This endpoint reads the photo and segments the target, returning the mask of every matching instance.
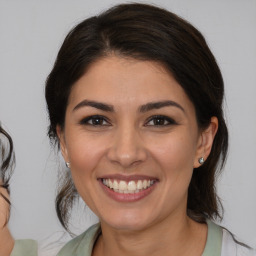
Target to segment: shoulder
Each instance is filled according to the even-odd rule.
[[[90,228],[80,235],[76,237],[70,241],[61,249],[57,255],[58,256],[71,256],[69,255],[75,256],[79,256],[81,255],[86,256],[90,256],[93,248],[93,246],[97,238],[100,233],[100,224],[96,224],[90,227]],[[86,253],[86,254],[83,253],[87,252]]]
[[[227,256],[231,255],[238,256],[256,256],[256,250],[253,249],[244,244],[239,242],[235,240],[234,236],[228,231],[225,229],[223,229],[222,249],[222,251],[221,256]]]
[[[24,239],[22,240],[15,240],[14,248],[13,249],[10,256],[37,256],[38,254],[38,249],[37,242],[34,240],[28,239]]]

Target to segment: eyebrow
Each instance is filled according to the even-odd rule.
[[[139,112],[143,112],[142,113],[155,109],[158,109],[169,106],[173,106],[178,108],[182,110],[185,114],[185,111],[183,107],[179,104],[173,101],[169,100],[165,101],[155,102],[151,102],[141,106],[139,110]]]
[[[82,100],[84,101],[82,101],[78,104],[77,104],[73,110],[74,111],[80,108],[87,106],[95,108],[103,111],[110,112],[114,112],[114,107],[111,105],[106,104],[94,101]]]
[[[165,107],[172,106],[176,107],[180,109],[184,112],[185,112],[184,108],[182,106],[175,102],[170,100],[165,100],[167,101],[154,102],[150,102],[144,105],[140,106],[139,111],[139,112],[143,113],[147,112],[151,110],[158,109]],[[77,104],[73,110],[74,111],[83,107],[89,106],[103,111],[110,112],[114,112],[114,107],[111,105],[99,102],[86,100],[84,100]]]

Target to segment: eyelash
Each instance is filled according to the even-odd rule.
[[[176,125],[177,123],[176,121],[169,117],[161,115],[154,115],[156,116],[151,116],[146,122],[144,126],[157,126],[155,127],[165,126]],[[92,115],[94,116],[89,116],[81,120],[80,123],[82,125],[101,126],[111,126],[111,125],[107,118],[103,116],[99,115]],[[153,121],[153,124],[149,124],[149,123]],[[93,123],[96,121],[98,123]],[[105,124],[102,123],[106,122],[105,123]],[[156,123],[157,122],[159,123]]]
[[[147,121],[145,125],[146,126],[158,126],[156,127],[165,126],[175,125],[178,123],[175,120],[169,117],[161,115],[156,115],[151,117],[147,120]],[[157,121],[163,122],[165,123],[157,124],[155,122]],[[153,125],[149,125],[149,124],[152,120],[154,123],[154,124]]]
[[[109,121],[106,118],[106,117],[99,115],[92,115],[94,116],[89,116],[81,120],[80,123],[82,125],[100,126],[109,126],[111,125]],[[101,122],[99,125],[99,123],[97,124],[93,123],[94,121],[98,121],[97,120]],[[102,122],[106,122],[106,124],[102,124]]]

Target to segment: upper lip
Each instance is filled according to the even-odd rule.
[[[154,177],[146,175],[130,175],[116,174],[113,174],[109,175],[105,175],[98,178],[99,179],[108,179],[119,180],[123,180],[129,182],[129,181],[144,180],[156,180],[154,181],[159,180],[155,177]]]

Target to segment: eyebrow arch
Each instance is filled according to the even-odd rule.
[[[173,106],[178,108],[182,110],[185,114],[185,111],[183,107],[177,103],[173,101],[169,100],[165,100],[167,101],[153,102],[151,102],[141,106],[139,109],[139,111],[143,113],[154,109],[158,109],[169,106]]]
[[[84,100],[82,101],[78,104],[77,104],[73,110],[74,111],[80,108],[88,106],[91,107],[104,111],[109,112],[114,112],[114,107],[111,105],[106,104],[94,101]]]

